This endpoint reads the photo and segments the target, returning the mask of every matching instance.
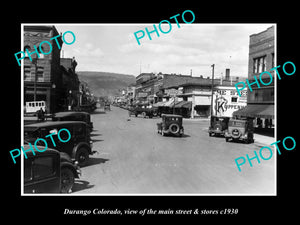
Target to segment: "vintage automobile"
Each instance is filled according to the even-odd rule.
[[[90,129],[90,132],[92,132],[93,128],[93,123],[91,122],[91,118],[90,113],[85,112],[71,111],[67,111],[63,112],[59,112],[52,115],[52,121],[81,121],[86,122]]]
[[[246,143],[250,143],[254,142],[254,134],[253,136],[254,130],[253,123],[253,119],[249,118],[250,119],[230,119],[228,123],[228,128],[225,132],[224,136],[225,136],[226,141],[227,143],[230,139],[235,141],[240,140],[245,142]]]
[[[111,110],[110,105],[110,103],[109,102],[105,102],[104,105],[104,110],[106,110],[110,111]]]
[[[208,131],[210,136],[214,135],[215,136],[219,135],[220,136],[225,134],[225,131],[228,127],[228,123],[230,118],[228,117],[222,117],[212,116],[210,120],[210,126]]]
[[[47,140],[48,147],[53,148],[59,151],[67,153],[71,158],[77,160],[80,166],[85,166],[89,160],[89,156],[95,153],[97,151],[92,151],[92,141],[90,137],[90,131],[88,126],[85,122],[79,121],[49,121],[45,122],[30,124],[24,126],[24,138],[27,142],[34,143],[36,139],[40,138],[44,138],[48,135],[52,133],[57,133],[60,129],[64,128],[68,129],[71,135],[71,139],[67,142],[62,142],[58,139],[57,135],[52,135],[55,145],[55,147],[53,143],[50,138],[46,138]],[[61,139],[66,140],[67,138],[63,136],[65,134],[61,134]],[[39,145],[45,145],[43,141]]]
[[[161,115],[162,121],[163,122],[157,123],[157,132],[161,134],[163,136],[166,134],[170,134],[178,136],[182,136],[184,132],[184,129],[182,125],[182,117],[181,115],[169,114],[163,114]]]
[[[131,114],[135,115],[136,118],[139,114],[141,114],[143,118],[149,117],[150,118],[155,117],[153,116],[157,116],[157,109],[155,108],[145,108],[141,107],[137,106],[139,107],[132,107],[129,109],[131,112]]]
[[[72,161],[70,157],[65,153],[56,151],[56,150],[48,148],[45,152],[35,152],[35,154],[31,151],[26,152],[27,158],[28,159],[24,158],[24,193],[70,193],[75,182],[75,178],[79,178],[81,171],[79,167],[76,162]],[[29,148],[29,145],[24,145],[24,149]]]

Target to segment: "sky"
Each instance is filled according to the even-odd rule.
[[[175,22],[171,24],[171,30],[168,34],[161,33],[156,24],[160,37],[155,32],[151,34],[152,40],[148,38],[145,29],[147,27],[149,31],[153,30],[153,24],[54,24],[59,33],[61,32],[72,31],[76,38],[75,42],[71,45],[63,44],[62,53],[65,58],[71,58],[74,56],[78,64],[76,70],[79,71],[98,71],[128,74],[136,76],[141,72],[168,73],[182,74],[186,75],[190,74],[192,69],[192,76],[198,76],[202,75],[205,77],[211,76],[212,72],[211,64],[215,64],[215,77],[225,76],[225,69],[230,68],[231,76],[248,76],[249,35],[261,32],[274,24],[206,24],[194,23],[190,24],[180,23],[180,29]],[[145,37],[139,40],[141,44],[139,46],[133,34],[142,29],[145,33]],[[164,23],[160,29],[166,31],[170,28],[168,24]],[[66,34],[65,37],[68,42],[72,41],[71,34]]]

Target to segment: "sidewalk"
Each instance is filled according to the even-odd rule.
[[[270,146],[270,144],[274,143],[276,141],[275,138],[276,137],[272,137],[268,136],[255,133],[254,134],[254,139],[255,143],[258,143],[263,145],[264,146]]]

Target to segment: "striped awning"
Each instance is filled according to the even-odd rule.
[[[268,105],[256,104],[254,105],[248,105],[245,107],[241,109],[234,112],[233,111],[233,116],[239,116],[250,117],[254,117],[270,119],[274,119],[274,113],[275,115],[274,109],[274,105]]]
[[[181,101],[177,103],[176,102],[175,108],[186,108],[191,109],[192,107],[192,102],[190,101]]]

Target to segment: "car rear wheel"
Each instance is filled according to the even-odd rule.
[[[75,180],[75,178],[74,174],[72,170],[68,168],[62,168],[61,171],[61,188],[60,192],[63,193],[70,193],[74,184]]]
[[[142,117],[145,118],[146,118],[146,112],[142,112]]]
[[[86,165],[89,159],[89,153],[87,148],[83,147],[82,147],[78,149],[76,153],[76,157],[75,158],[77,162],[78,160],[78,165],[81,167]]]

